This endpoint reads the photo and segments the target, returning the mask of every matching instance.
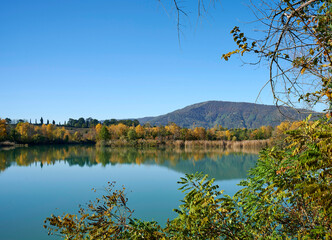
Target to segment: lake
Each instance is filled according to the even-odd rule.
[[[250,153],[232,153],[219,150],[150,150],[98,148],[94,146],[40,146],[36,147],[17,148],[9,150],[0,150],[0,240],[43,239],[58,239],[53,236],[47,236],[47,231],[43,229],[43,221],[53,213],[59,215],[65,212],[75,213],[79,204],[83,204],[100,196],[109,181],[116,181],[116,186],[121,187],[122,185],[126,187],[129,207],[134,210],[134,217],[146,220],[154,220],[164,224],[168,218],[172,219],[177,215],[171,210],[177,208],[184,194],[177,190],[179,186],[176,181],[186,173],[203,172],[216,179],[216,183],[224,190],[226,194],[232,195],[240,188],[236,185],[246,177],[247,171],[255,165],[258,155]],[[97,189],[97,193],[93,193],[92,188]]]

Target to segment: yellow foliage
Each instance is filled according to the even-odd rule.
[[[96,130],[96,132],[98,135],[102,127],[102,124],[98,123],[95,128]]]
[[[193,134],[196,139],[198,139],[202,140],[206,138],[206,132],[205,128],[201,127],[197,127],[193,130]]]
[[[41,130],[42,135],[47,136],[47,125],[44,124],[42,125],[40,130]]]
[[[128,129],[129,127],[122,123],[118,123],[120,124],[116,125],[116,130],[119,135],[124,135],[124,134]]]
[[[116,125],[110,125],[108,128],[109,133],[111,134],[111,138],[114,139],[118,139],[122,136],[125,136],[127,132],[129,129],[129,127],[121,123],[120,123]]]
[[[54,136],[59,139],[63,140],[65,139],[65,135],[67,130],[63,127],[60,128],[59,126],[58,128],[56,128],[54,132]]]
[[[46,127],[47,135],[48,139],[50,139],[50,141],[53,137],[53,135],[54,125],[50,124],[49,123]]]
[[[180,137],[180,132],[181,128],[177,125],[175,123],[171,123],[170,125],[165,127],[167,131],[168,131],[173,135],[174,139],[176,139]]]
[[[220,140],[223,139],[224,139],[225,134],[224,133],[226,132],[222,131],[217,131],[216,134],[216,138]]]
[[[16,131],[20,134],[22,139],[25,140],[30,140],[32,137],[34,133],[34,126],[26,122],[21,122],[16,125]]]
[[[82,139],[82,134],[81,133],[77,131],[77,132],[74,133],[74,140],[77,141],[81,141]]]
[[[0,140],[6,138],[7,136],[6,128],[7,124],[5,119],[0,119]]]
[[[157,126],[158,127],[153,127],[152,129],[152,133],[156,135],[157,135],[159,131],[159,127]]]
[[[277,133],[280,133],[281,134],[288,130],[289,130],[290,126],[290,123],[288,122],[282,122],[281,124],[277,126]]]
[[[135,128],[135,132],[136,132],[138,138],[140,138],[144,137],[144,133],[145,133],[144,129],[141,125],[137,125]]]
[[[293,130],[297,129],[302,125],[303,125],[302,121],[295,121],[294,123],[293,121],[289,128],[289,130]]]
[[[232,133],[228,130],[226,130],[225,133],[225,135],[228,141],[230,141],[232,138]]]

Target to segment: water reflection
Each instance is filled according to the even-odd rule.
[[[236,153],[219,150],[196,150],[164,149],[165,150],[124,148],[119,149],[103,148],[97,148],[93,146],[39,146],[38,147],[18,148],[0,151],[0,173],[8,168],[12,166],[29,166],[33,164],[39,164],[42,168],[45,164],[52,165],[60,161],[65,162],[70,166],[78,165],[84,167],[94,166],[99,164],[103,166],[120,164],[153,165],[159,165],[183,173],[192,173],[197,171],[201,171],[219,180],[228,179],[245,178],[248,170],[254,166],[257,159],[257,154],[240,152]]]

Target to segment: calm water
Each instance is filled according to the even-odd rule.
[[[115,181],[120,188],[123,184],[127,188],[130,208],[135,210],[134,217],[146,220],[155,220],[161,223],[166,222],[167,218],[172,218],[176,215],[171,210],[178,207],[183,195],[178,189],[177,180],[186,173],[203,172],[216,179],[216,183],[228,194],[232,195],[240,188],[236,185],[241,179],[245,178],[248,170],[253,167],[257,159],[257,154],[231,153],[216,151],[185,151],[120,149],[97,148],[93,146],[66,146],[64,147],[40,147],[18,148],[11,150],[0,150],[0,240],[29,239],[52,239],[42,227],[44,219],[53,213],[58,215],[67,212],[74,213],[79,205],[95,198],[99,195],[91,191],[92,187],[100,190],[101,195],[108,181]]]

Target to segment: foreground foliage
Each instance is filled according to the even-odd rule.
[[[251,170],[248,178],[240,183],[243,188],[232,197],[223,194],[213,180],[199,173],[184,176],[179,182],[182,191],[186,193],[181,206],[175,211],[179,214],[174,220],[168,221],[164,229],[155,222],[145,222],[132,218],[132,212],[127,206],[127,200],[124,189],[114,191],[112,182],[108,189],[108,193],[94,203],[89,203],[86,209],[82,208],[79,212],[80,216],[68,214],[63,216],[53,216],[46,219],[44,227],[52,233],[59,234],[67,239],[295,239],[332,239],[332,194],[331,190],[332,178],[332,125],[330,119],[311,121],[307,120],[300,123],[298,128],[287,132],[283,148],[274,147],[262,151],[256,167]]]

